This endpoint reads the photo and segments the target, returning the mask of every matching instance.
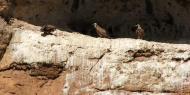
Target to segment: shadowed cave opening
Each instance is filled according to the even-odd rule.
[[[76,31],[74,32],[79,32],[83,34],[92,36],[97,37],[94,27],[92,25],[95,21],[101,26],[107,30],[109,35],[113,38],[136,38],[135,33],[131,31],[132,26],[138,23],[142,26],[145,31],[145,35],[144,39],[149,41],[170,42],[175,43],[190,44],[190,25],[189,21],[188,16],[190,16],[190,7],[188,7],[189,1],[183,0],[185,1],[176,0],[170,1],[172,0],[162,0],[158,1],[150,0],[140,0],[142,1],[136,0],[6,0],[8,8],[4,9],[0,14],[2,16],[7,19],[13,17],[27,22],[36,25],[41,26],[46,24],[50,24],[55,26],[59,29],[64,30],[71,32]]]

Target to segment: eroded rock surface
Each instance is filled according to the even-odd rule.
[[[121,39],[114,39],[96,38],[76,33],[71,33],[64,31],[56,30],[53,35],[41,36],[40,27],[24,23],[22,27],[12,27],[13,36],[0,63],[0,71],[2,83],[0,81],[0,93],[4,94],[27,95],[98,95],[127,95],[125,94],[134,95],[174,95],[188,95],[190,90],[190,50],[190,45],[182,44],[171,44],[152,42],[127,38]],[[31,93],[25,89],[30,88]],[[8,81],[5,84],[3,80]]]

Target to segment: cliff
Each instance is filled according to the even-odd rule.
[[[51,35],[43,36],[39,26],[34,26],[17,20],[17,24],[20,23],[21,27],[7,27],[12,30],[13,35],[0,63],[1,78],[0,76],[1,91],[0,92],[4,94],[10,93],[14,93],[17,95],[68,95],[106,95],[140,94],[144,95],[145,94],[155,95],[157,93],[165,95],[176,94],[189,94],[190,88],[189,84],[190,60],[190,46],[183,44],[171,44],[152,42],[127,38],[115,39],[94,38],[77,33],[71,33],[64,31],[57,30]]]
[[[0,95],[189,95],[190,93],[190,65],[189,25],[188,19],[189,13],[189,1],[183,0],[160,0],[158,1],[148,0],[90,0],[19,0],[2,0],[0,3],[0,14],[2,18],[0,18]],[[97,22],[106,28],[114,39],[98,38],[93,29],[91,23]],[[145,40],[133,39],[135,35],[131,32],[131,26],[136,23],[139,23],[144,26],[146,37],[145,35]],[[51,24],[57,27],[56,31],[51,35],[44,36],[40,29],[43,24]],[[9,21],[14,16],[14,20]]]

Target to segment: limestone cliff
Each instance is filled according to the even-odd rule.
[[[9,94],[13,93],[16,95],[129,95],[154,95],[158,94],[169,95],[188,95],[190,90],[189,73],[190,75],[190,45],[180,44],[171,44],[151,42],[140,40],[126,38],[116,39],[109,39],[89,37],[78,33],[71,33],[64,31],[56,30],[53,35],[41,36],[40,27],[31,25],[26,23],[22,23],[21,27],[9,27],[13,33],[12,38],[0,63],[0,80],[1,88],[0,93],[5,94]],[[18,21],[17,24],[21,22]],[[29,91],[25,89],[30,89]]]
[[[0,0],[0,28],[0,95],[190,95],[190,46],[188,43],[190,42],[189,23],[189,0],[113,0]],[[93,22],[97,22],[107,29],[110,35],[116,39],[97,38],[91,25]],[[146,37],[145,35],[145,40],[131,39],[135,36],[131,31],[131,26],[136,23],[139,23],[144,26]],[[40,30],[41,25],[50,24],[55,25],[58,29],[51,35],[43,36]],[[173,42],[179,44],[163,43],[148,40],[155,40],[165,42]],[[12,17],[17,19],[11,20]]]

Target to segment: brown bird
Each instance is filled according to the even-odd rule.
[[[144,35],[144,31],[140,25],[141,24],[138,24],[133,27],[133,31],[136,33],[137,39],[143,39]]]
[[[52,32],[56,30],[56,27],[52,25],[46,25],[42,26],[42,28],[40,30],[45,33],[43,34],[45,35],[54,35],[50,32]]]
[[[101,27],[96,23],[93,23],[93,25],[96,30],[96,32],[98,35],[99,36],[102,38],[110,38],[109,35],[108,35],[106,30]]]
[[[9,21],[8,19],[7,24],[11,25],[12,24],[14,23],[15,19],[13,18],[9,18]]]

